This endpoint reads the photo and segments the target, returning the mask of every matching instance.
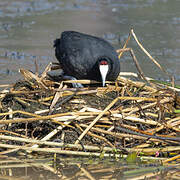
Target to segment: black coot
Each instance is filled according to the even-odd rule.
[[[108,42],[101,38],[81,33],[73,31],[65,31],[61,33],[61,38],[54,41],[55,53],[56,57],[60,63],[63,69],[65,75],[73,76],[77,79],[88,79],[93,80],[102,81],[104,87],[105,83],[105,80],[115,80],[119,74],[120,70],[120,64],[117,53],[112,46]]]

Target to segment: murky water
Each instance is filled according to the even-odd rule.
[[[117,48],[121,47],[128,35],[130,28],[133,28],[136,34],[144,46],[159,63],[175,76],[177,81],[180,81],[180,21],[180,1],[176,0],[173,1],[169,0],[148,0],[144,1],[130,0],[79,0],[33,0],[29,1],[25,0],[1,0],[0,3],[0,84],[12,83],[22,77],[18,72],[19,68],[25,68],[34,71],[35,68],[34,63],[35,59],[37,60],[40,73],[50,61],[55,61],[53,45],[53,40],[58,37],[63,30],[75,30],[103,37],[109,41]],[[133,48],[138,59],[144,71],[145,75],[159,79],[168,79],[144,54],[139,48],[133,39],[132,39],[128,46]],[[130,56],[129,53],[124,53],[121,63],[121,71],[131,71],[136,72],[136,69]]]
[[[74,30],[91,34],[102,37],[111,42],[116,49],[120,48],[126,39],[131,28],[133,28],[137,36],[144,46],[156,60],[172,74],[175,76],[177,82],[180,82],[180,12],[179,10],[180,4],[179,0],[128,0],[46,0],[0,0],[0,84],[12,83],[22,77],[18,71],[20,67],[34,71],[35,67],[34,63],[36,59],[39,67],[39,72],[42,72],[49,62],[56,62],[53,46],[53,40],[59,37],[60,33],[65,30]],[[99,164],[94,171],[94,165],[77,164],[73,165],[62,165],[63,167],[59,173],[65,173],[64,169],[70,172],[77,170],[77,176],[73,179],[78,179],[78,172],[81,176],[81,179],[93,179],[97,179],[105,173],[106,177],[112,177],[117,180],[121,175],[120,164],[112,165]],[[11,176],[11,166],[7,169],[1,171],[0,177],[25,177],[24,179],[43,179],[51,171],[53,171],[51,179],[59,178],[62,174],[58,176],[52,167],[47,167],[43,169],[38,169],[36,164],[29,168],[27,167],[17,167],[16,173],[20,172],[20,175]],[[149,76],[158,79],[167,80],[167,76],[160,71],[144,54],[139,48],[133,39],[129,43],[128,47],[133,48],[138,59],[146,76]],[[123,54],[121,61],[121,70],[137,72],[131,57],[128,52]],[[159,170],[156,176],[152,173],[153,178],[160,179],[163,174]],[[66,176],[72,178],[70,173]],[[49,168],[48,171],[43,170],[47,168]],[[164,175],[167,176],[166,170]],[[41,171],[41,176],[38,172]],[[87,175],[82,175],[84,173]]]
[[[39,159],[35,160],[31,159],[23,159],[19,160],[14,158],[8,160],[4,159],[5,160],[0,161],[0,179],[16,179],[29,180],[29,179],[33,180],[42,179],[42,180],[46,179],[50,180],[63,179],[71,179],[75,180],[81,179],[85,180],[87,179],[94,180],[107,179],[118,180],[125,179],[129,180],[136,179],[179,179],[179,174],[180,170],[175,166],[164,167],[159,164],[145,164],[141,165],[137,163],[129,164],[125,161],[120,160],[115,162],[109,159],[108,160],[92,159],[94,158],[89,159],[83,158],[84,159],[76,158],[72,159],[59,157],[57,161],[53,164],[53,159]]]

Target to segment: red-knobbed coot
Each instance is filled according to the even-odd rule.
[[[105,84],[105,80],[115,80],[119,74],[120,70],[120,64],[117,53],[114,49],[110,44],[110,43],[101,38],[81,33],[73,31],[65,31],[61,33],[61,38],[54,41],[55,53],[56,57],[61,65],[65,75],[72,76],[78,79],[88,79],[93,80],[102,81],[103,87]]]

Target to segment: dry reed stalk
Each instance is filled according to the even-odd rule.
[[[155,85],[148,80],[145,76],[142,70],[136,57],[133,50],[130,48],[130,50],[129,50],[133,60],[137,69],[139,73],[141,78],[150,84],[151,84],[151,86],[155,87]]]
[[[145,114],[147,117],[158,118],[158,114],[151,112],[145,112]],[[169,118],[164,118],[167,119]]]
[[[168,89],[178,92],[180,92],[180,89],[174,87],[168,86],[166,84],[165,88]]]
[[[39,110],[34,112],[34,114],[40,115],[39,114],[49,113],[49,109],[42,109],[44,110]],[[50,106],[50,105],[49,104],[49,106]]]
[[[47,88],[42,81],[38,76],[29,71],[24,69],[21,69],[19,70],[20,72],[24,77],[27,81],[31,81],[33,79],[37,81],[37,82],[43,89],[47,89]]]
[[[1,144],[0,142],[0,147],[12,149],[21,149],[29,151],[45,152],[50,153],[68,154],[71,155],[89,156],[98,156],[98,157],[102,154],[100,153],[86,152],[76,151],[62,150],[58,148],[37,148],[21,146],[5,144]],[[135,152],[148,153],[165,152],[171,152],[180,151],[180,146],[167,146],[169,147],[159,148],[124,148],[129,152]],[[114,157],[115,154],[111,154],[105,153],[104,156],[105,157],[109,156],[110,157]],[[119,156],[117,153],[116,155],[119,157]],[[179,158],[179,154],[177,157]]]
[[[28,103],[21,98],[17,97],[14,97],[14,99],[20,103],[21,104],[22,104],[27,107],[31,106],[30,103]]]
[[[139,135],[127,134],[127,131],[126,133],[122,133],[112,132],[98,128],[96,128],[92,127],[91,130],[92,131],[105,134],[110,135],[119,139],[125,138],[128,139],[135,139],[146,140],[148,139],[148,141],[160,142],[164,142],[162,140],[151,138],[153,139],[146,138],[148,137],[143,137],[140,133]],[[84,124],[80,124],[80,126],[85,127],[87,128],[88,126]]]
[[[149,153],[164,152],[174,152],[172,151],[176,152],[175,151],[179,152],[180,150],[180,146],[165,146],[167,147],[153,148],[144,148],[140,149],[142,148],[136,149],[137,148],[132,148],[132,152],[134,149],[137,153],[137,151],[140,152]]]
[[[171,119],[167,121],[167,124],[172,126],[176,126],[180,125],[180,116],[179,115],[178,117]]]
[[[21,150],[20,149],[28,151],[33,151],[40,152],[53,153],[62,154],[78,156],[83,156],[96,157],[100,157],[101,153],[94,152],[90,152],[74,151],[66,150],[62,150],[58,148],[39,148],[29,147],[13,145],[3,144],[0,143],[0,147],[13,149],[17,149]],[[106,157],[124,157],[122,156],[126,157],[126,155],[122,155],[121,153],[121,155],[112,153],[113,154],[109,153],[104,153],[103,156]]]
[[[130,48],[123,48],[121,49],[117,49],[116,51],[117,53],[126,52],[130,50]]]
[[[146,133],[147,134],[143,133],[144,134],[137,132],[133,131],[128,129],[117,126],[116,129],[130,134],[136,135],[140,135],[140,136],[149,138],[158,139],[168,143],[179,144],[180,140],[180,138],[172,136],[160,135],[149,135]]]
[[[175,160],[180,159],[180,155],[177,155],[175,156],[162,161],[163,164],[170,162]]]
[[[133,108],[128,108],[121,111],[124,112],[129,112],[127,111],[132,110],[127,114],[125,115],[130,116],[128,115],[132,114],[140,110],[139,107],[134,107],[136,108],[131,109]],[[162,99],[161,99],[158,103],[162,105],[163,104],[171,102],[173,102],[173,98],[169,97],[166,98]],[[154,107],[158,104],[157,103],[157,102],[153,103],[141,106],[141,108],[142,110]]]
[[[109,85],[106,87],[98,87],[97,90],[97,92],[98,90],[97,95],[102,95],[103,92],[103,94],[106,93],[114,91],[119,91],[117,92],[121,91],[122,88],[118,86],[113,86]]]
[[[103,112],[104,111],[98,112],[70,112],[57,114],[44,116],[40,116],[35,114],[30,113],[21,111],[15,111],[11,112],[5,113],[0,113],[0,116],[13,114],[17,113],[21,113],[27,115],[33,116],[35,118],[25,118],[9,120],[0,120],[0,124],[18,123],[30,122],[43,120],[47,120],[57,118],[57,120],[65,118],[63,119],[67,120],[70,119],[74,119],[75,117],[73,116],[81,116],[83,117],[79,117],[80,119],[84,117],[82,116],[88,116],[90,117],[95,116]],[[161,124],[155,121],[151,120],[143,119],[131,116],[124,116],[120,114],[117,114],[118,111],[112,111],[108,112],[104,112],[104,115],[111,115],[114,117],[123,119],[131,121],[138,122],[151,125],[156,125],[161,126]]]
[[[61,113],[52,115],[42,116],[41,116],[34,114],[35,117],[31,118],[22,118],[10,120],[0,120],[0,124],[4,124],[17,123],[23,123],[27,122],[40,121],[40,120],[44,121],[49,120],[54,118],[58,118],[64,116],[81,116],[86,115],[84,116],[91,115],[89,116],[94,115],[92,116],[97,115],[100,113],[98,112],[68,112],[66,113]],[[12,114],[10,113],[0,113],[0,116]],[[109,112],[104,112],[105,116],[106,115],[112,114]],[[20,111],[15,111],[18,112],[22,112]],[[114,111],[117,112],[119,111]],[[37,117],[38,116],[40,117]]]
[[[161,126],[154,128],[147,129],[146,131],[154,134],[160,131],[165,128],[165,125],[161,125]]]
[[[42,98],[37,101],[42,102],[51,101],[54,97],[54,96],[50,96],[48,97]]]
[[[175,131],[180,132],[180,125],[179,127],[180,123],[180,118],[178,115],[178,117],[171,119],[166,122],[166,126],[169,128],[174,130]]]
[[[31,90],[27,91],[22,91],[24,90],[20,91],[21,90],[15,91],[17,90],[5,91],[1,92],[1,94],[8,94],[15,95],[20,94],[18,95],[23,94],[32,94],[41,93],[42,91],[42,89],[38,89],[40,90],[35,90],[29,91]]]
[[[89,131],[86,133],[91,136],[101,140],[105,142],[107,144],[112,148],[115,149],[115,146],[111,143],[104,137],[97,135]],[[77,124],[75,124],[77,128],[78,127],[81,131],[82,133],[83,131],[83,129]]]
[[[118,57],[120,59],[127,46],[128,43],[131,37],[131,33],[129,33],[128,37],[120,53]],[[117,50],[117,52],[118,52],[118,51]]]
[[[52,67],[52,63],[50,62],[47,66],[44,71],[40,76],[39,80],[42,81],[44,78],[45,80],[46,75],[47,77],[47,72],[49,72],[50,71]]]
[[[17,133],[11,131],[5,130],[0,130],[0,133],[9,134],[11,134],[15,136],[20,137],[26,138],[27,136]],[[10,137],[11,137],[11,136],[10,135]]]
[[[137,38],[137,36],[135,34],[133,29],[131,29],[131,33],[133,36],[135,40],[139,46],[148,57],[158,66],[161,70],[162,71],[169,75],[169,73],[163,68],[162,67],[156,60],[152,57],[142,45]]]
[[[149,92],[149,91],[153,93],[157,91],[158,90],[150,86],[146,85],[146,83],[141,82],[137,81],[133,81],[129,79],[123,77],[119,77],[118,75],[118,80],[123,82],[124,83],[128,84],[129,85],[133,85],[135,87],[142,88],[142,90],[145,90]]]
[[[82,115],[84,116],[77,116],[79,117],[75,116],[64,116],[60,117],[52,118],[53,120],[56,119],[56,121],[61,122],[62,120],[62,122],[70,120],[75,120],[76,119],[78,121],[84,120],[82,121],[90,119],[91,121],[93,117],[94,119],[94,116],[86,116]]]
[[[61,99],[62,96],[62,92],[57,91],[55,94],[49,109],[49,114],[51,114],[53,110],[53,108],[58,101],[60,97]],[[67,87],[68,86],[64,86],[64,88],[62,83],[61,83],[58,89],[59,90],[63,89],[64,91]]]
[[[53,137],[55,135],[65,127],[67,127],[65,126],[71,123],[71,121],[68,122],[64,122],[65,125],[63,125],[59,126],[44,137],[40,140],[45,141],[46,141]],[[37,144],[34,144],[32,147],[32,148],[36,148],[40,146]]]
[[[55,119],[56,120],[52,120],[52,122],[57,124],[61,126],[62,128],[62,126],[64,127],[75,128],[69,124],[71,123],[67,123],[67,120],[65,123],[61,122],[60,122]]]
[[[120,72],[119,76],[120,74],[120,77],[124,78],[122,77],[124,76],[129,76],[137,78],[139,78],[139,75],[137,73],[131,72]],[[146,76],[146,78],[148,81],[153,80],[154,80],[154,79]],[[142,82],[136,81],[139,83],[144,83]],[[130,51],[130,48],[129,49]]]
[[[93,94],[97,93],[97,90],[88,90],[86,91],[80,91],[76,92],[76,95],[83,95],[86,94],[84,95]],[[62,93],[62,97],[72,95],[75,93],[71,91],[66,91]]]
[[[43,140],[39,140],[28,138],[11,137],[11,136],[0,135],[0,139],[5,140],[10,140],[14,141],[23,142],[34,144],[42,145],[51,146],[61,147],[71,149],[69,148],[83,150],[83,148],[84,146],[84,149],[91,151],[102,151],[113,152],[115,148],[107,147],[103,147],[95,146],[85,145],[82,147],[82,145],[78,144],[70,144],[54,142]],[[116,149],[118,150],[116,151],[122,151],[120,150]]]
[[[28,116],[40,118],[42,116],[40,116],[36,114],[24,111],[18,110],[16,111],[12,111],[4,113],[0,113],[0,116],[4,116],[17,114],[20,113],[18,114],[28,115]],[[5,120],[3,121],[7,121],[9,120]],[[2,121],[1,119],[0,122]],[[26,118],[25,117],[25,119],[26,119]],[[13,121],[13,120],[12,119],[12,121]],[[3,123],[2,122],[2,124],[3,124]]]
[[[156,103],[157,99],[156,98],[152,98],[142,97],[131,97],[121,96],[123,97],[118,97],[119,100],[131,100],[136,101],[140,100],[141,102],[144,101],[155,101]]]
[[[40,140],[45,141],[46,141],[53,137],[55,135],[65,127],[66,127],[67,124],[68,126],[71,122],[72,121],[68,121],[64,122],[65,125],[63,125],[59,126],[47,135],[43,138]],[[82,112],[86,111],[85,110],[85,108],[83,108],[79,111]],[[38,145],[36,144],[31,147],[38,147]]]
[[[131,116],[119,114],[114,113],[113,115],[112,113],[112,116],[118,118],[134,122],[136,122],[139,123],[137,122],[144,124],[148,124],[146,125],[150,124],[149,125],[161,126],[162,125],[158,122],[153,120],[147,119],[145,119],[139,118],[135,116]]]
[[[98,84],[102,83],[94,80],[67,80],[65,81],[61,81],[68,84],[76,83],[87,84]],[[111,81],[106,81],[107,83],[109,83],[107,82],[112,83]]]
[[[121,127],[125,127],[124,128],[132,130],[139,133],[147,135],[154,136],[154,133],[146,131],[144,131],[140,130],[135,127],[134,127],[127,125],[121,124]],[[157,134],[157,133],[156,131],[156,137],[159,137],[157,138],[161,137],[170,138],[168,137],[176,139],[176,137],[172,136]],[[180,143],[180,139],[179,137],[179,141]]]
[[[48,105],[49,107],[50,103],[45,103],[43,100],[39,99],[41,100],[37,99],[39,100],[29,99],[21,97],[20,99],[24,101],[27,101],[35,103],[40,103],[44,105]],[[52,99],[51,96],[48,101]]]
[[[3,84],[5,85],[0,85],[0,89],[1,88],[13,87],[13,84]]]
[[[150,147],[152,145],[149,143],[141,143],[143,144],[136,145],[132,148],[134,149],[141,149]]]
[[[131,29],[131,33],[133,36],[135,40],[139,46],[143,51],[154,63],[154,64],[158,65],[156,66],[160,68],[159,69],[169,76],[172,81],[174,80],[173,76],[168,73],[156,60],[152,57],[142,45],[137,38],[137,36],[135,34],[133,29]],[[174,82],[171,83],[174,84]]]
[[[170,129],[172,129],[177,132],[180,132],[180,128],[173,127],[173,126],[168,125],[166,126]]]
[[[137,127],[124,124],[121,124],[121,127],[131,130],[137,132],[148,135],[154,135],[154,133],[146,131],[141,130],[140,131]],[[157,135],[157,134],[156,133],[156,135]]]
[[[14,153],[18,151],[20,149],[10,149],[8,150],[7,150],[0,152],[0,156],[5,155],[10,153]]]
[[[101,112],[91,123],[84,131],[79,137],[77,141],[76,139],[75,145],[76,144],[80,143],[78,142],[81,141],[81,140],[86,134],[96,123],[104,114],[106,112],[118,101],[118,98],[115,99]]]

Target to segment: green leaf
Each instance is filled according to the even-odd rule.
[[[126,159],[127,162],[130,163],[135,163],[140,160],[139,159],[137,156],[137,153],[135,152],[131,152],[133,153],[129,153]]]
[[[174,113],[180,113],[180,109],[176,109],[175,108]]]

